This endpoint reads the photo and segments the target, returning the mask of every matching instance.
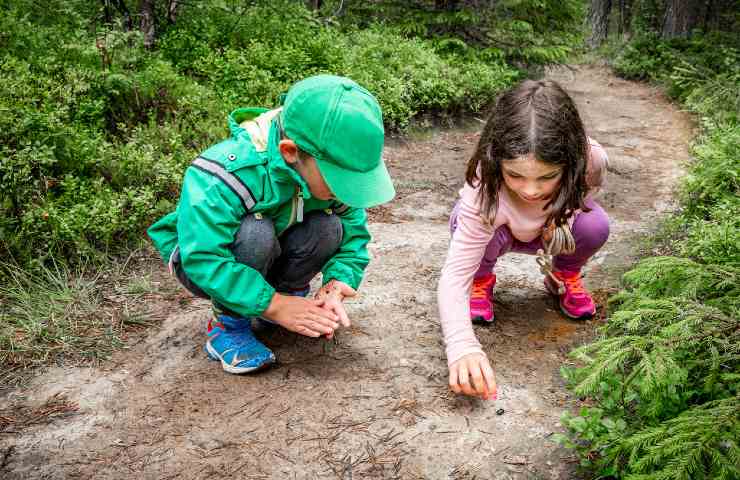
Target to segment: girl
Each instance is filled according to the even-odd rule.
[[[604,245],[609,233],[608,217],[602,208],[591,199],[591,194],[603,185],[607,161],[606,153],[601,146],[586,136],[581,119],[572,100],[556,82],[528,80],[501,95],[482,133],[476,150],[467,166],[466,180],[450,219],[452,239],[439,283],[438,300],[449,369],[449,385],[454,392],[496,399],[496,385],[492,368],[473,331],[471,320],[490,324],[493,320],[493,290],[496,278],[492,271],[498,257],[508,252],[537,254],[548,291],[559,297],[561,309],[569,317],[577,319],[588,318],[596,312],[594,302],[582,285],[580,272],[583,265]]]

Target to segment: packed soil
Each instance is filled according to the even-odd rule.
[[[279,358],[276,366],[254,375],[237,376],[224,373],[218,363],[208,361],[202,350],[209,305],[183,293],[153,257],[148,266],[157,291],[143,298],[163,317],[160,327],[147,330],[140,339],[98,367],[50,367],[26,385],[0,398],[0,413],[26,415],[0,432],[0,476],[5,479],[119,478],[372,479],[581,479],[574,456],[551,439],[562,428],[558,420],[565,409],[577,407],[579,400],[569,397],[559,371],[572,347],[592,338],[603,317],[607,295],[618,288],[620,276],[641,253],[641,240],[672,207],[673,190],[688,156],[691,122],[653,87],[620,79],[602,66],[578,66],[552,70],[548,76],[561,82],[577,102],[590,135],[605,146],[610,158],[607,189],[596,198],[608,211],[612,223],[610,240],[585,269],[586,283],[599,303],[599,314],[592,321],[576,322],[564,317],[547,294],[533,256],[509,255],[498,261],[495,325],[475,329],[495,368],[499,387],[497,402],[456,396],[447,389],[447,372],[436,301],[436,285],[449,243],[448,216],[463,181],[463,171],[483,124],[474,118],[466,127],[428,130],[388,142],[385,155],[399,194],[392,203],[370,211],[371,261],[359,296],[347,306],[354,326],[339,332],[334,340],[310,339],[279,330],[262,336]]]

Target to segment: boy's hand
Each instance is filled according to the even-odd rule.
[[[344,298],[357,296],[357,292],[346,283],[333,279],[319,289],[314,298],[320,302],[321,306],[337,315],[343,327],[349,327],[351,324],[342,302]]]
[[[280,325],[288,330],[310,337],[318,337],[322,335],[332,336],[335,329],[339,327],[337,314],[330,310],[322,307],[322,301],[308,299],[297,296],[287,296],[276,293],[267,309],[263,312],[262,316]]]
[[[463,356],[452,364],[449,369],[449,385],[453,392],[474,396],[478,396],[485,400],[493,400],[497,399],[496,384],[493,370],[485,354],[477,353],[474,353]]]

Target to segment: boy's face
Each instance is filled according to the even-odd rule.
[[[292,140],[286,139],[280,141],[279,148],[284,160],[295,169],[308,185],[311,195],[320,200],[331,200],[336,199],[334,195],[321,174],[314,158],[305,154],[299,154],[297,146]]]

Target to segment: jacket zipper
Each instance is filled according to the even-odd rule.
[[[304,200],[302,192],[302,187],[299,186],[297,193],[297,209],[296,220],[299,224],[303,222],[304,212]]]
[[[291,212],[288,223],[283,230],[284,232],[286,230],[296,223],[303,222],[303,217],[304,201],[302,193],[302,189],[299,185],[296,189],[296,193],[292,199]]]

